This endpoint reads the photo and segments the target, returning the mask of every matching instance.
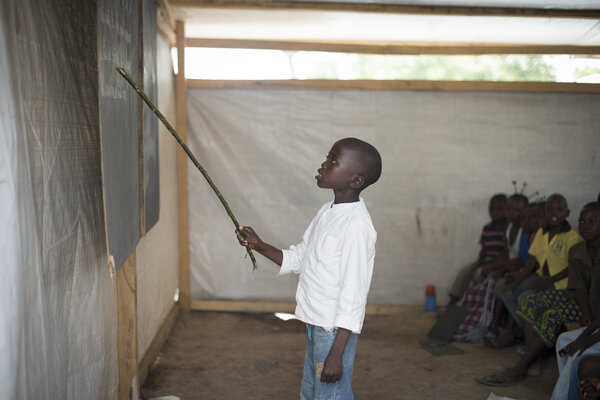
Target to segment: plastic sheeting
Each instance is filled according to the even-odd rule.
[[[488,221],[487,209],[488,199],[497,192],[512,193],[512,180],[527,181],[527,194],[537,191],[546,196],[554,192],[564,193],[569,202],[572,223],[576,223],[581,206],[596,198],[600,180],[600,96],[591,94],[374,91],[285,91],[190,89],[188,93],[189,140],[192,148],[228,201],[240,223],[252,226],[264,240],[280,247],[298,243],[312,218],[322,204],[333,197],[330,191],[319,189],[314,182],[316,171],[333,143],[340,138],[354,136],[369,141],[379,149],[383,158],[382,180],[362,193],[378,233],[377,252],[369,302],[383,304],[424,304],[426,284],[436,284],[439,301],[443,302],[455,274],[462,265],[476,259],[481,226]],[[190,162],[189,182],[191,283],[192,297],[198,299],[245,299],[294,300],[296,277],[277,277],[274,264],[257,254],[259,269],[254,273],[234,235],[234,227],[212,191]]]
[[[97,49],[96,34],[96,3],[92,2],[46,1],[23,0],[0,2],[0,112],[0,240],[2,263],[0,286],[0,399],[104,399],[117,398],[116,291],[109,273],[103,210],[98,103]]]

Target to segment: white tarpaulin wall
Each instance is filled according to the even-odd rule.
[[[109,399],[117,396],[116,290],[109,273],[102,193],[96,47],[96,2],[81,2],[75,7],[56,1],[4,1],[0,3],[0,159],[0,253],[2,270],[0,284],[0,399]]]
[[[597,197],[600,187],[600,95],[589,94],[462,92],[357,91],[284,91],[192,89],[188,91],[189,134],[191,147],[221,190],[241,224],[252,226],[264,240],[280,247],[298,243],[311,219],[322,204],[333,197],[331,192],[317,187],[314,180],[316,171],[334,141],[344,137],[355,136],[372,143],[383,155],[383,172],[381,180],[363,193],[378,233],[377,252],[369,302],[373,304],[422,304],[427,283],[438,287],[438,301],[443,302],[456,271],[465,263],[477,258],[481,226],[488,221],[487,200],[496,192],[513,193],[511,181],[527,182],[526,194],[538,191],[544,196],[558,191],[567,197],[571,211],[570,222],[575,225],[581,206]],[[191,281],[192,297],[196,299],[243,299],[294,300],[296,277],[278,277],[272,263],[258,254],[259,269],[254,273],[234,235],[234,227],[210,188],[190,163],[189,180]]]
[[[142,369],[154,357],[152,346],[174,311],[174,296],[178,287],[176,143],[162,126],[159,149],[155,117],[147,118],[142,138],[137,109],[139,98],[113,67],[120,64],[135,72],[141,67],[138,50],[143,44],[145,88],[172,121],[175,115],[174,87],[169,43],[156,36],[155,0],[86,2],[21,0],[0,2],[0,120],[0,355],[0,399],[117,399],[118,391],[137,381],[119,370],[118,358],[138,361]],[[135,290],[117,300],[116,280],[132,278],[111,273],[108,250],[112,233],[106,229],[111,211],[113,224],[112,242],[124,246],[112,253],[118,264],[129,258],[135,269]],[[126,333],[117,338],[117,301],[121,310],[135,301],[136,307],[121,326]],[[139,214],[143,205],[145,235],[137,245],[141,231],[140,218],[122,217]],[[137,318],[137,341],[130,323]],[[136,39],[141,27],[144,33],[143,43]],[[138,182],[143,160],[143,188]],[[128,347],[118,354],[117,343]],[[144,142],[143,159],[138,146]]]

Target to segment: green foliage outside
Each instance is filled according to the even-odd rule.
[[[581,78],[586,76],[600,74],[600,68],[589,67],[586,67],[582,68],[578,68],[575,70],[575,74],[577,78]]]
[[[545,56],[508,55],[496,56],[394,56],[351,54],[331,54],[330,58],[322,59],[314,65],[311,71],[305,79],[370,79],[393,80],[472,80],[497,81],[557,81],[557,75],[554,67]],[[588,75],[600,73],[600,68],[584,67],[575,70],[575,79]]]

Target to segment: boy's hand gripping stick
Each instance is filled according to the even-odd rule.
[[[183,149],[195,166],[202,174],[221,202],[233,222],[236,230],[239,229],[240,225],[230,208],[227,202],[206,171],[196,158],[177,132],[171,125],[164,116],[152,102],[144,92],[129,75],[123,68],[117,67],[117,71],[124,77],[164,125]],[[253,265],[253,272],[257,267],[256,260],[249,246],[246,246],[247,253],[251,258]]]

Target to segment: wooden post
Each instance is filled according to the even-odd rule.
[[[190,310],[189,258],[189,228],[187,168],[187,157],[184,151],[180,148],[177,149],[177,173],[178,195],[179,257],[179,271],[180,305],[183,310]],[[183,21],[176,21],[176,39],[178,58],[177,95],[176,101],[177,113],[176,121],[177,130],[184,142],[187,141],[187,84],[185,76],[185,48],[184,25]]]
[[[128,400],[134,398],[138,398],[138,381],[137,376],[138,372],[137,347],[137,306],[136,289],[137,285],[136,272],[136,252],[134,251],[117,273],[117,311],[118,325],[117,329],[118,339],[118,358],[119,380],[118,379],[119,400]]]

